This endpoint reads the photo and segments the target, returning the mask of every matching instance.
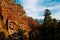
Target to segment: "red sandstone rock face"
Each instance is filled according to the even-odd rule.
[[[0,2],[2,3],[0,3],[0,10],[3,10],[1,11],[4,21],[0,22],[3,23],[4,25],[3,27],[6,27],[5,23],[6,24],[6,21],[8,19],[8,31],[6,30],[6,32],[4,31],[6,35],[6,32],[9,34],[13,34],[14,32],[16,32],[17,29],[20,28],[21,30],[26,30],[27,34],[31,30],[31,26],[30,26],[32,24],[36,26],[40,26],[40,24],[34,20],[33,20],[33,18],[29,17],[26,16],[26,13],[25,10],[23,8],[20,4],[13,3],[11,1],[6,2],[6,0],[4,0],[3,1],[1,0]],[[0,24],[1,26],[2,24]],[[5,29],[4,30],[5,30]]]
[[[10,18],[8,19],[13,20],[18,20],[19,17],[27,13],[24,12],[26,11],[24,11],[22,6],[17,4],[13,4],[12,2],[7,2],[6,4],[6,1],[2,1],[1,4],[2,9],[1,7],[2,11],[2,15],[4,16],[4,19]]]

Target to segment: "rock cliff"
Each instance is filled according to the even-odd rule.
[[[15,33],[13,32],[17,32],[18,28],[22,30],[25,30],[26,31],[25,35],[26,34],[31,30],[32,30],[32,25],[34,25],[36,27],[40,26],[40,24],[32,18],[31,17],[27,17],[26,14],[25,10],[24,9],[20,4],[15,4],[17,3],[12,2],[12,0],[0,0],[0,31],[4,32],[7,36],[8,35]]]

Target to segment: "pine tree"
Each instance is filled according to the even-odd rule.
[[[50,26],[51,24],[51,19],[52,21],[50,14],[51,16],[51,14],[50,10],[46,9],[45,11],[45,15],[43,16],[45,16],[44,21],[43,25],[44,23],[46,27]]]
[[[44,13],[45,13],[44,17],[45,15],[43,26],[42,24],[41,31],[41,40],[46,40],[44,39],[49,40],[50,38],[50,33],[51,35],[50,31],[52,31],[50,29],[52,21],[52,19],[50,15],[51,15],[51,14],[50,10],[46,9],[45,9]]]

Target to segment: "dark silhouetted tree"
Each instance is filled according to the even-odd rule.
[[[56,34],[57,40],[60,40],[60,20],[57,25],[56,33],[57,35]]]
[[[40,28],[41,32],[41,40],[51,40],[50,37],[51,39],[50,34],[52,34],[48,31],[51,31],[52,19],[50,15],[51,15],[51,14],[50,10],[46,9],[45,9],[44,13],[45,13],[44,17],[45,15],[44,19],[44,23],[42,25],[41,30]]]
[[[51,24],[51,15],[50,17],[51,13],[50,10],[46,9],[45,8],[45,12],[44,10],[45,14],[44,17],[45,15],[44,22],[44,26],[49,27]]]

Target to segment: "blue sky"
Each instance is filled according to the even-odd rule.
[[[49,9],[51,11],[52,15],[51,14],[52,18],[60,19],[60,0],[16,0],[17,3],[21,4],[24,8],[27,14],[27,16],[33,17],[35,19],[36,18],[40,19],[44,19],[44,15],[43,17],[44,14],[44,10],[46,9]]]

